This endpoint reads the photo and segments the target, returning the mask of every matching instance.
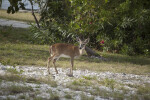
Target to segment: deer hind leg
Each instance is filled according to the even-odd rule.
[[[54,58],[53,60],[53,64],[55,68],[56,74],[58,74],[58,72],[57,68],[55,64],[58,58]]]
[[[47,64],[47,68],[48,74],[50,74],[49,65],[51,60],[51,56],[50,58],[49,56]]]
[[[49,74],[50,74],[49,65],[50,65],[50,61],[53,59],[55,55],[54,55],[50,57],[48,57],[47,68]]]

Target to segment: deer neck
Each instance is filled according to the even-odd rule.
[[[84,51],[84,49],[79,49],[79,55],[82,55]]]
[[[84,53],[84,49],[78,49],[80,48],[76,46],[76,50],[74,50],[78,52],[75,53],[75,56],[80,56]]]

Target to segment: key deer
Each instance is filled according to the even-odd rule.
[[[50,74],[49,66],[51,59],[52,61],[57,75],[58,73],[58,72],[57,68],[55,64],[57,60],[61,57],[66,57],[68,58],[69,56],[71,63],[70,75],[69,73],[68,76],[73,76],[73,70],[74,62],[74,58],[81,56],[83,53],[83,52],[85,49],[86,44],[89,42],[89,38],[84,40],[83,42],[80,38],[77,38],[78,43],[79,41],[79,46],[75,46],[71,44],[61,43],[57,43],[53,45],[51,45],[49,50],[50,56],[48,59],[47,67],[48,69],[48,73]]]

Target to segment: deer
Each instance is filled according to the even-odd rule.
[[[58,43],[51,45],[49,49],[50,57],[48,57],[47,68],[49,74],[50,74],[49,65],[50,65],[50,61],[52,60],[55,70],[56,74],[58,74],[58,72],[57,68],[55,64],[57,60],[61,57],[70,58],[71,65],[70,72],[71,73],[67,74],[68,76],[73,77],[73,73],[74,61],[75,58],[81,56],[83,53],[85,49],[86,44],[89,42],[89,38],[84,40],[82,40],[78,37],[77,36],[77,40],[79,44],[78,46],[72,45],[74,44],[62,43]]]

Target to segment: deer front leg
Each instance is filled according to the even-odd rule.
[[[71,58],[71,65],[70,74],[68,74],[68,76],[73,77],[73,70],[74,62],[74,58]]]
[[[71,58],[71,68],[70,73],[73,77],[73,72],[74,60],[75,59]]]

